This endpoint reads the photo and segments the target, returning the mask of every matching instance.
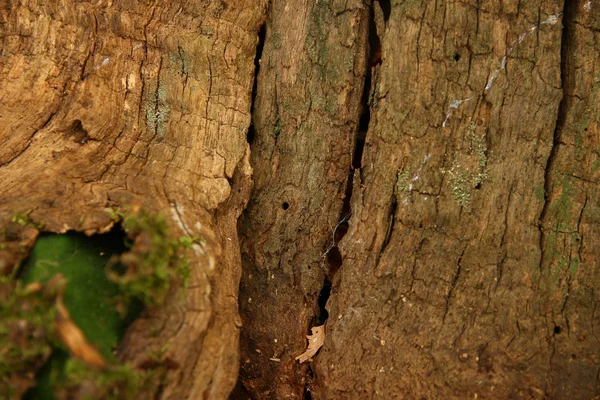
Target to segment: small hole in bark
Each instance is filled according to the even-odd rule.
[[[454,61],[458,62],[459,61],[461,57],[460,54],[456,53],[453,57]]]
[[[67,131],[68,136],[72,137],[74,142],[80,144],[84,144],[88,142],[89,138],[88,132],[84,128],[82,124],[81,120],[74,120],[71,126]]]
[[[287,210],[289,207],[289,203],[285,202],[282,205],[282,209],[285,210]]]
[[[554,334],[560,334],[562,332],[562,328],[559,326],[555,326],[554,329]]]

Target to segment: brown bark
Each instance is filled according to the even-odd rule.
[[[168,343],[167,356],[181,367],[169,372],[162,398],[226,398],[237,378],[239,317],[237,311],[237,291],[241,268],[235,223],[249,196],[251,170],[246,134],[250,119],[251,91],[258,29],[264,17],[264,8],[260,0],[199,2],[175,1],[101,1],[83,2],[9,1],[0,2],[0,205],[0,224],[6,232],[15,213],[32,210],[29,217],[46,231],[59,232],[78,230],[91,234],[109,229],[113,225],[106,207],[122,210],[134,203],[167,216],[174,235],[200,236],[206,240],[204,247],[197,246],[192,257],[193,273],[185,300],[174,292],[166,306],[135,321],[124,343],[121,358],[135,365]]]
[[[252,165],[255,170],[253,196],[240,225],[244,274],[240,288],[240,310],[244,324],[241,341],[243,382],[256,398],[302,398],[307,365],[299,365],[295,358],[304,351],[310,324],[316,322],[317,299],[327,271],[327,249],[333,242],[333,231],[340,215],[360,111],[360,101],[363,90],[368,9],[359,1],[325,3],[312,1],[290,1],[272,1],[261,63],[254,112],[255,137],[252,146]]]
[[[453,2],[304,0],[236,1],[49,2],[5,0],[0,2],[0,218],[6,247],[0,252],[0,270],[5,271],[25,256],[21,249],[32,245],[37,229],[12,226],[13,215],[29,211],[35,225],[53,233],[74,229],[92,234],[110,229],[113,223],[106,208],[123,209],[134,203],[168,216],[173,235],[201,236],[207,243],[194,249],[192,282],[184,300],[175,288],[165,306],[147,313],[132,326],[120,348],[121,359],[138,366],[152,351],[166,347],[166,356],[180,366],[170,371],[161,398],[227,398],[240,372],[233,398],[279,399],[414,398],[593,398],[600,395],[599,238],[600,207],[599,62],[600,3],[584,0]],[[304,365],[294,359],[306,350],[306,334],[326,319],[325,345]],[[264,47],[257,60],[257,37],[266,15]],[[255,65],[261,66],[253,105],[251,94]]]
[[[327,307],[329,314],[325,344],[307,372],[304,390],[316,399],[359,398],[591,398],[600,394],[598,320],[600,266],[593,255],[598,253],[595,213],[598,185],[598,114],[597,110],[598,4],[584,1],[406,2],[374,1],[371,22],[382,46],[379,66],[375,39],[371,36],[372,77],[369,124],[361,167],[353,171],[350,228],[339,245],[344,262],[329,269],[333,287]],[[315,308],[318,281],[293,281],[285,270],[308,274],[303,267],[320,261],[336,222],[297,193],[302,209],[291,213],[277,210],[291,173],[294,187],[309,189],[311,181],[293,170],[312,163],[300,149],[269,163],[254,163],[255,175],[268,174],[272,202],[265,200],[257,189],[247,213],[243,250],[250,260],[243,274],[240,301],[243,321],[252,323],[242,347],[242,383],[257,398],[300,398],[302,366],[293,367],[291,358],[305,343],[311,307]],[[258,144],[252,146],[253,153],[267,147],[269,133],[257,129]],[[273,1],[271,16],[275,25],[286,2]],[[278,81],[262,69],[258,88]],[[328,190],[324,179],[317,196],[327,189],[331,200],[340,193],[340,185]],[[273,57],[291,52],[295,44],[284,41]],[[264,366],[273,352],[283,359],[281,364]],[[334,3],[320,1],[310,7],[332,8]],[[254,118],[259,121],[268,113],[257,107]],[[324,77],[323,87],[334,87],[332,78]],[[271,342],[287,333],[285,345]],[[339,141],[322,152],[339,151]],[[287,70],[280,57],[273,68]],[[334,30],[325,43],[336,43]],[[282,106],[282,98],[271,95],[271,100]],[[350,166],[346,157],[346,165],[334,164],[343,171]],[[257,217],[259,208],[273,212]],[[320,248],[311,257],[311,245]],[[265,50],[274,36],[267,35]],[[311,223],[308,233],[302,223]]]

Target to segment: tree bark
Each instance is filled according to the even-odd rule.
[[[354,0],[136,1],[56,2],[0,0],[0,226],[4,232],[0,269],[5,273],[25,256],[39,230],[52,232],[83,231],[91,235],[111,229],[113,222],[107,208],[122,210],[134,204],[167,215],[173,235],[201,236],[206,244],[194,248],[192,280],[184,298],[180,288],[173,289],[165,306],[146,313],[132,325],[120,347],[119,358],[137,367],[151,351],[163,349],[180,367],[170,371],[160,396],[165,399],[227,398],[240,399],[594,398],[600,395],[600,263],[600,192],[600,90],[600,3],[586,0],[428,2],[424,1]],[[309,363],[297,362],[313,326],[326,325],[325,344]],[[35,226],[16,230],[13,216],[27,211]]]
[[[123,210],[134,203],[168,217],[173,234],[204,238],[205,246],[197,246],[190,262],[194,267],[186,297],[174,292],[165,306],[136,320],[125,339],[119,357],[135,366],[159,348],[167,348],[165,355],[181,367],[170,371],[162,394],[163,398],[226,398],[237,380],[239,323],[237,295],[241,265],[235,224],[249,196],[251,171],[246,133],[250,119],[251,92],[259,28],[265,16],[262,1],[95,1],[83,2],[9,1],[0,2],[0,127],[0,221],[6,233],[16,212],[32,210],[28,217],[47,232],[77,230],[92,234],[110,229],[113,223],[105,208]]]
[[[242,384],[257,398],[299,398],[303,389],[306,398],[591,398],[600,394],[598,292],[600,269],[594,255],[599,250],[594,219],[598,186],[598,115],[597,110],[598,4],[582,1],[529,2],[503,1],[455,3],[374,1],[370,7],[369,52],[356,51],[355,58],[368,58],[372,71],[358,72],[367,79],[369,121],[362,161],[351,173],[351,214],[348,231],[338,245],[344,262],[329,263],[324,288],[332,282],[326,342],[307,372],[293,360],[305,344],[319,287],[319,278],[308,284],[291,276],[312,276],[307,268],[335,250],[337,225],[348,216],[343,212],[337,220],[327,210],[344,208],[341,198],[336,206],[316,207],[302,196],[313,199],[326,190],[331,201],[342,193],[341,186],[328,187],[324,178],[316,195],[309,177],[297,172],[316,164],[300,150],[279,157],[283,144],[268,138],[275,119],[258,130],[251,152],[259,155],[276,142],[271,162],[253,162],[256,177],[264,173],[271,178],[267,190],[257,184],[243,227],[244,272],[239,303],[246,329],[242,331]],[[289,38],[277,25],[286,1],[273,1],[265,48],[280,42],[281,48],[268,54],[277,59],[272,70],[289,71],[283,58],[299,45],[276,37]],[[259,122],[286,102],[272,93],[266,112],[259,101],[253,117]],[[313,13],[340,17],[348,13],[334,13],[336,2],[320,1],[306,5]],[[300,210],[284,211],[279,208],[291,179]],[[259,98],[262,84],[282,87],[263,64],[259,77]],[[325,88],[336,87],[335,78],[311,75]],[[327,45],[337,44],[335,24],[329,21]],[[335,153],[343,141],[337,140],[323,154]],[[360,128],[355,139],[355,155],[360,158]],[[310,154],[322,160],[320,147],[311,147]],[[299,130],[293,130],[295,147],[300,149]],[[268,364],[273,354],[282,362]],[[336,59],[330,45],[327,56]],[[347,110],[357,112],[350,100]],[[316,129],[313,141],[323,136]],[[351,166],[347,160],[340,175]]]

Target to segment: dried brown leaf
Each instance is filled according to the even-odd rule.
[[[318,351],[323,345],[325,340],[325,326],[324,325],[320,326],[316,326],[311,328],[312,335],[307,335],[308,345],[307,350],[296,358],[301,363],[311,359]]]

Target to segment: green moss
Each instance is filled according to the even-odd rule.
[[[192,272],[189,260],[185,255],[186,251],[190,249],[193,243],[201,239],[184,236],[174,240],[170,237],[166,220],[161,215],[153,216],[142,210],[135,214],[124,217],[122,224],[132,242],[130,251],[121,255],[118,261],[109,266],[108,271],[109,278],[118,285],[125,304],[134,299],[138,299],[147,305],[152,306],[162,304],[173,282],[178,278],[186,289]],[[113,215],[122,215],[114,212]]]
[[[23,213],[18,213],[13,216],[12,221],[24,227],[30,223],[29,215],[31,214],[32,210],[30,209]]]
[[[33,290],[9,277],[0,277],[0,399],[11,399],[18,392],[22,392],[23,388],[18,391],[18,386],[31,379],[31,372],[35,371],[43,365],[50,356],[55,313],[54,304],[55,293],[53,291]]]
[[[410,192],[411,187],[410,184],[410,179],[408,171],[403,171],[402,173],[398,172],[397,179],[395,187],[396,191],[396,193],[400,193],[404,192],[406,193]]]
[[[106,360],[116,361],[112,353],[129,322],[117,312],[115,300],[119,295],[119,287],[106,278],[105,266],[114,254],[122,253],[125,249],[122,240],[122,236],[117,233],[89,237],[81,233],[70,232],[65,234],[45,234],[38,238],[22,273],[22,279],[25,284],[36,282],[46,283],[57,274],[62,274],[67,281],[63,296],[64,303],[68,310],[74,323],[82,330],[87,340],[96,345]]]
[[[31,226],[39,230],[43,229],[45,225],[34,222],[30,217],[31,212],[32,213],[31,209],[28,210],[22,213],[17,213],[13,216],[12,221],[24,227],[27,226]]]
[[[143,378],[140,374],[127,365],[122,365],[112,366],[102,371],[90,368],[88,365],[79,360],[71,358],[66,361],[65,366],[65,381],[62,385],[58,385],[58,392],[69,393],[85,384],[89,385],[93,388],[86,388],[86,390],[94,394],[87,398],[91,399],[133,399],[141,386]]]
[[[130,238],[129,251],[123,242],[123,235],[116,235],[110,240],[96,236],[91,238],[78,233],[40,235],[19,281],[9,278],[0,278],[0,397],[9,399],[29,386],[35,371],[41,370],[37,377],[38,385],[26,393],[25,400],[52,400],[56,398],[131,399],[138,396],[140,389],[149,394],[156,390],[166,371],[158,360],[148,372],[137,372],[125,365],[118,365],[112,353],[130,320],[122,318],[123,306],[139,299],[150,305],[160,304],[174,280],[181,280],[186,287],[191,274],[190,262],[184,253],[199,239],[183,236],[176,240],[169,239],[164,219],[141,212],[129,216],[113,211],[111,216],[122,220]],[[55,327],[56,296],[59,291],[75,325],[80,328],[88,342],[98,349],[109,364],[106,368],[98,369],[70,356],[53,332]]]
[[[573,228],[573,221],[575,217],[573,214],[573,197],[575,193],[575,190],[572,185],[571,178],[567,176],[564,176],[559,183],[560,194],[559,198],[550,205],[549,210],[556,220],[557,231],[562,231]]]
[[[576,258],[571,259],[570,268],[570,273],[572,278],[574,278],[579,268],[581,262],[579,258],[576,257]]]
[[[127,400],[134,399],[141,389],[154,385],[148,379],[151,375],[143,372],[139,372],[127,365],[111,365],[104,369],[91,368],[84,362],[74,358],[70,358],[67,352],[60,350],[55,350],[51,360],[44,367],[37,387],[26,394],[23,400],[48,400],[72,398],[95,400],[113,399],[118,400]]]
[[[476,132],[478,126],[471,124],[468,129],[466,136],[468,143],[468,148],[459,151],[449,171],[451,188],[455,200],[459,206],[464,207],[468,205],[472,198],[473,189],[478,188],[487,177],[487,144],[485,134],[479,136]]]

